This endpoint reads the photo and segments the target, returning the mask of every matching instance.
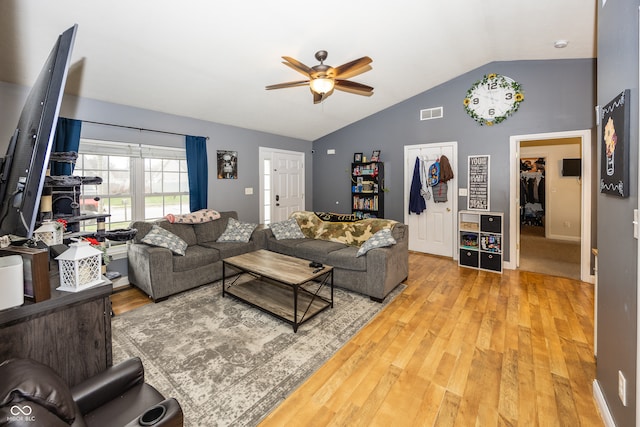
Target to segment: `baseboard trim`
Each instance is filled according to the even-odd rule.
[[[593,379],[593,393],[595,401],[601,417],[606,427],[617,427],[610,412],[603,393],[599,383],[597,379]]]

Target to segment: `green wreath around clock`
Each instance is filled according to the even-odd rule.
[[[521,85],[512,79],[502,75],[493,73],[486,75],[481,79],[472,85],[467,92],[463,102],[464,108],[468,115],[481,125],[486,125],[491,126],[507,119],[511,115],[516,112],[524,98]]]

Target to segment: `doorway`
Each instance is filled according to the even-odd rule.
[[[457,142],[446,142],[404,146],[404,186],[405,190],[404,201],[405,223],[409,225],[409,250],[449,257],[456,259],[455,245],[457,241],[455,216],[457,211],[458,197],[458,186],[457,182],[458,167]],[[449,161],[455,177],[447,182],[446,201],[435,202],[433,196],[427,198],[426,202],[427,208],[422,214],[409,213],[409,191],[413,177],[416,160],[429,164],[445,155]]]
[[[519,268],[572,278],[593,283],[594,277],[591,273],[591,135],[589,130],[513,136],[510,142],[511,148],[510,235],[509,269]],[[538,193],[538,204],[528,204],[533,196],[523,184],[522,178],[535,178],[523,172],[523,159],[534,159],[541,164],[544,181],[543,194]],[[578,176],[567,176],[563,172],[563,160],[581,158],[581,170]]]
[[[305,210],[305,173],[304,169],[305,153],[259,147],[260,198],[260,218],[263,225],[288,219],[292,212]]]

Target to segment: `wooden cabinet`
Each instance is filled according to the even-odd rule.
[[[501,273],[503,268],[503,252],[502,248],[503,236],[503,214],[495,212],[459,211],[459,266],[474,268]]]
[[[359,218],[384,218],[384,163],[380,162],[369,162],[365,163],[352,163],[352,172],[351,176],[352,186],[352,212]]]
[[[111,282],[75,293],[62,292],[55,289],[58,283],[57,270],[51,274],[51,298],[43,302],[33,303],[28,302],[19,307],[0,311],[0,362],[10,358],[30,358],[50,366],[71,386],[75,385],[112,365],[111,318],[111,305],[109,297],[112,291]]]

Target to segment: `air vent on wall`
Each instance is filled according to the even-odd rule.
[[[424,109],[420,110],[420,120],[429,120],[433,119],[442,118],[443,116],[443,108],[441,105],[440,107],[436,107],[427,109]]]

